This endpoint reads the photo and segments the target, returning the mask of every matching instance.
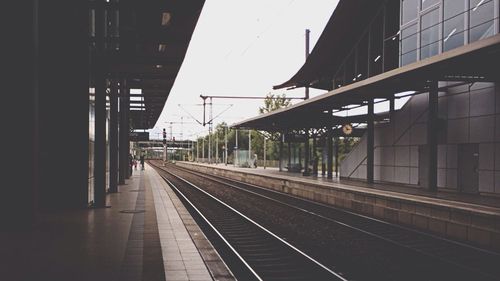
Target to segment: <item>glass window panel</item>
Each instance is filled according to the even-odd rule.
[[[417,25],[415,24],[403,30],[402,31],[401,36],[402,34],[402,41],[401,46],[402,54],[404,54],[417,48]]]
[[[449,19],[444,22],[443,33],[443,44],[444,42],[443,50],[446,51],[464,45],[464,35],[465,35],[464,31],[465,15],[459,15]]]
[[[421,60],[438,54],[439,52],[439,42],[436,42],[431,44],[423,46],[422,46],[420,50],[421,50],[420,58]]]
[[[491,20],[494,18],[494,3],[492,0],[488,1],[473,1],[471,0],[470,13],[470,26],[473,27],[481,24]],[[478,2],[475,4],[471,3],[473,2]]]
[[[422,0],[421,9],[424,10],[427,8],[432,6],[433,5],[434,5],[441,1],[439,0]],[[458,0],[454,0],[456,1]]]
[[[489,1],[485,0],[486,1],[471,0],[470,11],[470,27],[471,29],[482,24],[491,20],[494,18],[494,1],[490,0]]]
[[[408,23],[412,20],[416,19],[418,14],[418,6],[419,0],[402,0],[402,24]]]
[[[455,16],[460,14],[464,14],[466,10],[465,1],[463,0],[444,0],[444,19],[448,19]]]
[[[415,51],[409,52],[407,53],[402,55],[401,60],[401,65],[403,66],[416,61],[417,59],[417,50],[413,50]]]
[[[425,14],[421,17],[421,29],[423,30],[437,25],[439,21],[439,9],[435,9]]]
[[[494,1],[490,0],[470,0],[470,4],[469,19],[470,30],[469,41],[472,42],[494,35],[494,20],[493,22],[494,14]]]
[[[447,51],[461,46],[464,45],[464,39],[465,31],[461,31],[463,32],[455,33],[451,36],[445,38],[444,40],[443,51]]]
[[[481,25],[471,28],[469,38],[470,36],[470,42],[472,42],[489,37],[493,35],[494,35],[494,21],[490,21]]]
[[[438,42],[439,38],[438,26],[433,26],[435,27],[432,27],[422,31],[421,34],[421,47]]]
[[[438,26],[439,16],[438,9],[436,9],[432,11],[428,13],[427,13],[421,17],[421,38],[422,36],[421,43],[422,45],[426,45],[430,43],[432,43],[438,40]]]

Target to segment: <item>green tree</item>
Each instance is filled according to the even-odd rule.
[[[291,99],[287,98],[286,98],[285,94],[280,95],[276,94],[276,95],[269,93],[266,97],[264,101],[264,106],[259,108],[259,113],[262,114],[274,111],[278,109],[284,108],[290,106],[291,104]]]

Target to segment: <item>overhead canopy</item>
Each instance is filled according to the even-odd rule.
[[[142,89],[142,94],[135,95],[131,103],[131,109],[130,114],[133,128],[138,129],[152,128],[155,124],[160,115],[183,61],[192,35],[205,0],[187,0],[177,1],[155,0],[144,1],[140,0],[121,0],[117,2],[109,2],[105,4],[116,8],[119,12],[120,30],[115,42],[118,51],[107,54],[105,59],[109,69],[110,78],[118,77],[127,79],[128,87],[134,89]],[[143,97],[143,102],[138,98]]]
[[[381,7],[384,0],[340,0],[336,8],[311,53],[302,67],[291,79],[279,85],[272,87],[278,89],[289,87],[299,87],[310,86],[316,88],[328,90],[331,89],[332,81],[335,72],[360,37],[360,35],[376,14],[375,12]]]
[[[498,75],[500,56],[500,33],[492,37],[475,42],[411,64],[386,72],[337,89],[311,99],[268,113],[231,125],[237,128],[248,128],[271,131],[277,131],[302,128],[320,128],[328,125],[343,124],[348,120],[326,114],[329,109],[342,109],[345,105],[356,104],[362,104],[371,98],[390,98],[396,93],[408,91],[426,92],[428,85],[428,81],[469,81],[473,82],[482,81],[496,81],[500,79]]]

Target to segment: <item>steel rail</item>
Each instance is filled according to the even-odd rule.
[[[270,197],[220,180],[220,179],[244,185],[247,185],[263,191],[277,194],[281,196],[287,197],[323,207],[365,219],[376,223],[380,223],[391,227],[411,232],[416,234],[421,235],[447,243],[450,243],[473,250],[485,253],[500,258],[500,253],[498,253],[479,248],[463,243],[416,230],[359,214],[344,210],[318,202],[269,189],[264,188],[259,186],[230,179],[220,176],[212,175],[208,175],[190,170],[185,168],[176,166],[179,169],[197,176],[199,176],[244,192],[252,194],[311,215],[334,223],[365,234],[378,239],[382,240],[400,247],[402,247],[439,260],[448,264],[459,267],[466,270],[476,272],[486,277],[497,277],[492,275],[471,267],[464,266],[464,265],[444,258],[402,243],[397,241],[343,222],[322,215],[281,201]]]
[[[158,169],[173,176],[183,182],[191,186],[206,195],[235,213],[246,221],[257,227],[282,243],[294,251],[312,262],[327,272],[334,276],[340,280],[347,281],[344,277],[329,268],[294,246],[263,226],[253,220],[231,206],[217,198],[211,194],[185,179],[175,174],[170,171],[167,171],[161,167],[153,165]],[[259,280],[263,280],[261,278],[241,256],[236,250],[210,222],[201,213],[198,209],[195,209],[200,215],[223,240],[229,247],[245,265],[250,270],[255,274]],[[194,206],[180,190],[176,187],[169,180],[162,176],[169,184],[179,192],[180,195],[188,201],[190,205],[194,207]]]

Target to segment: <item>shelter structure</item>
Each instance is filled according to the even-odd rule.
[[[362,179],[368,182],[390,182],[434,190],[440,189],[488,195],[500,194],[500,106],[499,68],[500,54],[499,15],[500,5],[498,0],[481,1],[469,0],[440,0],[426,1],[416,0],[384,1],[341,0],[332,15],[316,45],[303,66],[289,80],[273,87],[277,89],[292,87],[310,87],[327,90],[324,94],[279,110],[258,116],[233,125],[237,128],[249,128],[280,133],[284,136],[298,133],[306,136],[307,143],[312,131],[326,142],[326,157],[328,177],[333,177],[333,143],[353,136],[362,137],[357,145],[340,164],[339,177],[349,179]],[[402,97],[406,99],[401,109],[395,106]]]
[[[51,1],[32,0],[14,4],[12,8],[14,19],[10,24],[17,28],[10,28],[13,32],[8,34],[11,49],[7,53],[16,58],[11,65],[12,89],[7,97],[7,104],[17,105],[15,115],[20,117],[14,122],[10,122],[6,130],[17,136],[8,140],[7,147],[21,146],[26,148],[20,151],[9,151],[5,157],[12,160],[11,170],[23,172],[8,190],[6,209],[2,216],[3,226],[8,228],[14,225],[33,225],[41,212],[106,206],[106,194],[116,192],[129,176],[130,133],[152,128],[158,119],[181,66],[205,0],[169,1],[105,0]]]

